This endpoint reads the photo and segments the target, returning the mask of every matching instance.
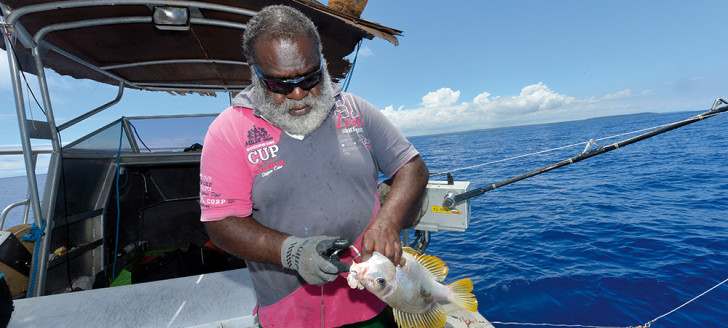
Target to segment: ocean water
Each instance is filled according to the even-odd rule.
[[[473,280],[480,313],[490,321],[622,327],[641,325],[666,313],[728,278],[728,116],[720,115],[649,139],[491,191],[472,199],[470,226],[466,232],[435,232],[427,252],[443,259],[451,270],[446,282],[468,277]],[[588,141],[678,121],[698,114],[692,113],[647,114],[543,125],[411,138],[432,172],[446,171],[574,144],[582,144],[560,150],[453,172],[454,179],[469,181],[476,189],[580,154]],[[651,327],[728,327],[728,284],[724,284],[677,311],[656,321]],[[606,146],[634,135],[597,142]],[[534,327],[530,325],[495,324],[496,327]]]
[[[623,148],[497,189],[472,199],[472,218],[467,232],[435,232],[427,252],[444,260],[451,269],[446,283],[467,277],[472,279],[481,314],[491,321],[613,327],[638,326],[669,312],[728,277],[728,115],[720,115]],[[671,113],[638,115],[513,128],[410,138],[433,172],[448,171],[569,145],[577,145],[555,151],[453,172],[454,179],[469,181],[476,189],[580,154],[589,139],[598,139],[682,120],[698,113]],[[728,288],[726,284],[655,322],[652,327],[728,327]],[[25,193],[25,178],[0,179],[0,207],[4,208]],[[17,222],[22,212],[17,209],[11,212],[9,223]],[[605,146],[630,136],[597,141]],[[496,327],[535,327],[531,325],[495,324]]]
[[[4,210],[5,208],[14,203],[22,201],[27,197],[27,180],[25,176],[20,177],[0,178],[0,211]],[[18,206],[10,210],[7,214],[4,226],[5,229],[23,223],[24,210],[24,206]],[[45,182],[46,174],[38,174],[37,178],[39,185],[39,191],[42,198],[43,190]],[[33,223],[33,215],[31,210],[29,213],[28,223]]]

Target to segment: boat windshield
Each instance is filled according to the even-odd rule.
[[[205,134],[216,115],[205,115],[159,116],[143,117],[125,117],[89,134],[70,144],[65,148],[75,150],[82,150],[100,152],[116,152],[120,151],[124,153],[165,152],[173,152],[189,150],[195,150],[193,144],[203,144]],[[122,133],[122,123],[124,128]]]

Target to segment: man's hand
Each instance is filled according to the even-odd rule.
[[[381,208],[374,219],[366,229],[362,238],[362,261],[366,261],[376,251],[387,257],[396,265],[403,265],[402,246],[399,235],[402,229],[413,225],[419,219],[411,211],[421,198],[424,192],[430,173],[421,157],[417,155],[399,169],[393,179],[391,187]]]
[[[399,228],[392,224],[388,224],[386,220],[376,220],[366,229],[362,238],[362,261],[367,261],[374,251],[376,251],[388,258],[395,264],[404,264],[399,261],[403,261],[402,254],[402,246],[399,234],[400,230]]]
[[[335,280],[339,273],[348,271],[349,265],[340,261],[336,252],[346,248],[350,245],[349,241],[335,237],[321,236],[302,238],[291,236],[284,240],[281,249],[281,262],[284,267],[296,270],[307,283],[315,285],[322,285],[328,282]]]

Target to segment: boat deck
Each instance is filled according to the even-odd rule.
[[[495,327],[478,312],[470,312],[450,303],[445,304],[442,304],[447,316],[447,322],[445,328],[493,328]]]
[[[14,300],[15,309],[8,327],[132,327],[257,327],[256,320],[251,315],[256,302],[252,288],[252,282],[247,269],[234,270],[132,285]]]
[[[247,269],[238,269],[229,271],[130,285],[15,300],[15,309],[8,327],[22,327],[26,328],[39,327],[77,328],[88,327],[193,327],[197,328],[216,327],[257,327],[257,320],[250,315],[256,303],[251,279]],[[478,313],[468,312],[452,304],[443,304],[447,317],[447,328],[494,328],[491,324]]]

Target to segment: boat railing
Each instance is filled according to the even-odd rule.
[[[30,216],[30,204],[31,198],[29,194],[25,199],[11,204],[6,207],[0,214],[0,230],[4,230],[7,217],[11,210],[17,207],[24,206],[24,213],[22,217],[22,224],[27,224]],[[23,150],[0,150],[0,156],[19,155],[23,154]],[[32,157],[34,167],[37,162],[37,155],[51,153],[51,150],[35,150]]]
[[[25,200],[13,203],[7,206],[0,214],[0,230],[4,230],[4,227],[7,215],[13,208],[20,206],[25,206],[22,224],[27,224],[29,216],[29,210],[30,198],[26,198]]]

